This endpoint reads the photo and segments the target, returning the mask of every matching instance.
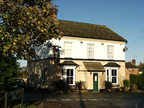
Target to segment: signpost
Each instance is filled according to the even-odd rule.
[[[24,88],[16,90],[9,92],[5,92],[5,108],[9,107],[8,106],[8,102],[15,100],[19,98],[21,98],[21,108],[23,104],[23,102]]]

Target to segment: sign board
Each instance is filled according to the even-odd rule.
[[[21,107],[23,103],[23,102],[24,88],[16,90],[9,92],[5,92],[5,108],[7,108],[7,103],[11,101],[15,100],[19,98],[21,98]]]

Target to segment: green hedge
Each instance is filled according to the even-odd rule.
[[[143,89],[144,91],[144,71],[143,69],[143,73],[139,75],[139,84],[138,82],[139,89]]]
[[[138,75],[136,75],[130,74],[130,84],[135,84],[139,89],[143,89],[144,91],[144,71],[143,69],[143,73]]]
[[[130,84],[134,84],[138,85],[139,80],[137,79],[139,79],[139,75],[130,74]]]
[[[129,86],[129,80],[123,80],[124,86],[126,88],[130,87]]]

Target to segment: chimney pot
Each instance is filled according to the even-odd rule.
[[[133,64],[136,64],[136,60],[134,58],[132,61]]]

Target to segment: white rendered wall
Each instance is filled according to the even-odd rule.
[[[57,40],[53,39],[51,41],[53,45],[57,45],[61,46],[60,51],[60,58],[65,58],[64,53],[65,49],[64,51],[64,42],[72,42],[72,57],[70,58],[81,59],[88,59],[87,56],[87,44],[90,43],[94,44],[94,58],[92,59],[102,59],[106,60],[108,59],[107,56],[107,45],[114,45],[114,59],[112,60],[125,60],[125,52],[123,52],[123,48],[125,47],[125,44],[120,44],[120,42],[112,41],[108,42],[110,41],[101,42],[95,41],[82,40],[84,41],[79,40],[75,40],[65,39],[62,38],[61,40]],[[40,46],[36,48],[35,48],[37,53],[39,56],[38,60],[39,59],[43,59],[46,58],[53,57],[53,51],[51,47],[51,49],[44,45],[42,45]]]

